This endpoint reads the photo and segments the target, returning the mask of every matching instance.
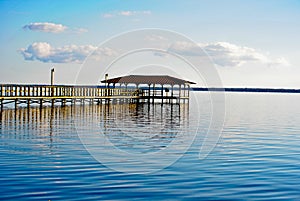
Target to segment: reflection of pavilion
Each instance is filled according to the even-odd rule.
[[[174,99],[177,102],[184,102],[189,100],[190,84],[196,84],[193,82],[189,81],[169,76],[165,75],[130,75],[126,76],[103,80],[102,83],[107,83],[108,89],[111,83],[113,89],[125,89],[126,92],[129,89],[136,89],[134,96],[136,100],[147,100],[148,104],[150,102],[154,103],[158,99],[162,104],[165,100],[168,102],[173,102]]]
[[[180,138],[187,134],[186,130],[187,130],[189,123],[189,108],[187,104],[150,104],[147,103],[143,104],[114,104],[104,105],[105,109],[101,123],[104,133],[114,145],[122,149],[133,151],[137,151],[148,152],[157,151],[167,146],[176,138]]]

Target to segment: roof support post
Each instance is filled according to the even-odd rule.
[[[151,84],[149,84],[148,91],[148,103],[150,103],[150,93],[151,87],[150,89]]]
[[[174,89],[174,85],[171,85],[171,97],[170,102],[173,103]]]
[[[137,92],[136,97],[137,95],[136,103],[139,103],[139,93],[140,95],[139,88],[139,84],[136,84],[136,90]]]
[[[187,86],[188,85],[184,84],[184,95],[185,99],[184,100],[184,104],[186,102],[187,92]]]
[[[116,91],[115,88],[115,84],[117,83],[113,83],[112,96],[114,96]]]
[[[153,105],[154,104],[155,90],[155,84],[153,84],[153,89],[152,100]]]
[[[179,99],[181,96],[181,85],[179,85]]]
[[[161,102],[163,105],[163,84],[161,84]]]

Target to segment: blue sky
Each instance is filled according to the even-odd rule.
[[[1,45],[0,52],[1,71],[0,78],[0,83],[49,83],[49,70],[54,66],[56,70],[56,83],[65,84],[70,84],[74,83],[85,57],[96,48],[99,44],[115,35],[133,30],[147,28],[167,29],[184,35],[199,44],[209,55],[214,62],[224,85],[229,87],[267,87],[300,88],[300,49],[300,1],[293,0],[259,0],[244,1],[230,0],[225,1],[215,0],[206,1],[196,0],[182,1],[170,0],[142,1],[138,0],[84,1],[73,1],[69,0],[59,1],[26,1],[0,0],[1,33],[0,38]],[[98,54],[110,54],[111,52],[103,51]]]

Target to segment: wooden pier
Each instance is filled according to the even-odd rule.
[[[126,103],[135,102],[133,103],[146,102],[151,102],[172,103],[176,102],[177,103],[186,102],[189,100],[190,82],[167,76],[152,76],[151,78],[161,79],[161,82],[150,84],[154,80],[144,79],[150,77],[132,76],[126,76],[135,79],[133,80],[123,79],[118,78],[102,81],[102,83],[106,83],[105,86],[89,86],[67,85],[36,85],[28,84],[24,85],[18,84],[0,84],[0,106],[2,111],[5,105],[14,105],[14,109],[20,105],[24,105],[28,107],[35,105],[42,107],[47,104],[53,106],[58,103],[62,106],[79,103],[84,104],[87,102],[91,104]],[[135,87],[129,86],[130,83],[135,84]],[[173,79],[169,79],[164,80],[161,78],[167,78],[165,77]],[[143,78],[142,80],[138,80],[137,78]],[[119,87],[115,85],[119,83]],[[143,86],[145,83],[147,87]]]

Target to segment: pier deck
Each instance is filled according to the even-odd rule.
[[[179,90],[177,94],[168,94],[161,89],[159,90],[151,90],[132,88],[113,88],[101,86],[87,86],[65,85],[34,85],[4,84],[0,84],[0,106],[2,111],[5,104],[13,104],[16,109],[18,105],[25,104],[28,108],[33,104],[37,104],[41,107],[45,104],[55,105],[53,104],[58,103],[63,106],[68,103],[73,104],[80,103],[84,104],[86,102],[99,104],[113,102],[153,102],[158,100],[162,102],[173,102],[174,99],[177,102],[188,100],[187,93],[181,93]]]

